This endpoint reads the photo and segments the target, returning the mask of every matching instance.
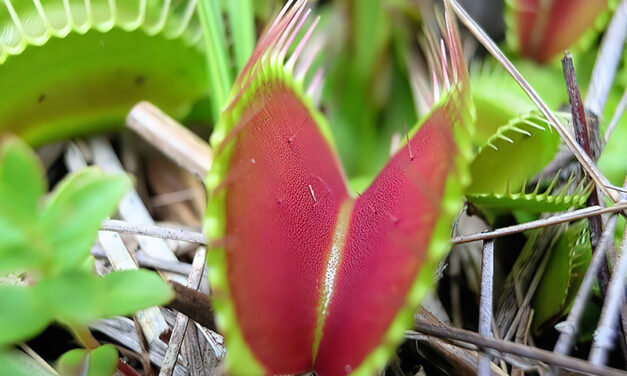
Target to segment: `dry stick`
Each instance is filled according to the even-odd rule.
[[[605,262],[605,257],[606,249],[613,239],[615,229],[618,216],[614,215],[607,220],[604,231],[601,237],[587,270],[581,283],[570,312],[566,320],[556,326],[561,333],[554,348],[554,353],[566,355],[569,353],[579,326],[585,307],[591,294],[597,271],[600,264]],[[558,370],[553,366],[549,372],[549,376],[556,375]]]
[[[618,105],[617,106],[604,136],[605,143],[608,143],[611,136],[622,117],[627,107],[627,87],[624,92]]]
[[[601,376],[627,376],[627,372],[616,369],[603,366],[597,366],[580,359],[568,356],[556,354],[549,351],[512,342],[485,337],[481,335],[467,330],[451,327],[444,325],[437,325],[431,324],[420,319],[415,320],[416,331],[406,331],[406,338],[413,339],[418,338],[423,334],[466,342],[485,348],[490,348],[499,352],[512,354],[527,358],[534,359],[572,371]]]
[[[494,265],[494,240],[490,239],[484,243],[482,251],[481,276],[480,302],[479,317],[479,333],[486,337],[492,337],[491,327],[493,306],[493,287]],[[478,376],[485,376],[490,374],[490,368],[491,360],[488,354],[483,353],[480,356],[478,367]]]
[[[623,0],[617,8],[611,21],[605,32],[595,63],[593,70],[589,88],[585,101],[585,107],[598,117],[602,115],[622,54],[623,45],[627,36],[627,0]]]
[[[130,270],[138,268],[133,258],[118,234],[112,233],[99,232],[98,237],[107,258],[115,270]],[[169,329],[165,319],[157,307],[150,307],[135,313],[142,327],[143,332],[149,343],[153,343],[158,342],[161,334]],[[69,142],[64,157],[67,168],[71,171],[77,171],[86,167],[87,163],[79,147],[75,143]]]
[[[565,213],[525,223],[498,229],[493,231],[458,236],[450,240],[454,244],[459,244],[506,236],[530,230],[589,217],[595,215],[620,212],[627,209],[627,202],[621,202],[615,205],[606,208],[599,206],[593,206]]]
[[[118,212],[123,219],[138,225],[154,226],[154,221],[138,194],[135,190],[131,190],[121,200],[118,207]],[[113,149],[106,139],[99,137],[95,137],[89,140],[95,163],[107,173],[124,173],[125,171]],[[165,260],[169,260],[174,262],[178,261],[177,257],[164,240],[152,237],[137,235],[135,237],[143,250],[152,257]],[[177,274],[164,272],[163,275],[169,279],[182,282],[186,279]]]
[[[466,26],[475,36],[478,40],[504,67],[516,81],[547,119],[553,128],[555,128],[562,139],[573,153],[584,169],[603,193],[609,197],[615,202],[618,201],[617,194],[609,189],[611,185],[605,176],[599,171],[594,162],[590,158],[575,141],[573,137],[569,132],[559,121],[556,116],[530,85],[479,25],[473,20],[459,4],[456,0],[446,0],[452,7],[455,12]]]
[[[159,374],[161,376],[171,376],[174,370],[185,334],[187,329],[190,324],[188,317],[181,313],[177,313],[176,320],[170,339],[168,348],[165,355],[163,364]],[[202,277],[205,267],[205,262],[207,253],[205,248],[199,248],[194,256],[192,264],[192,270],[188,278],[187,287],[196,290],[199,288]]]
[[[451,239],[451,244],[460,244],[506,236],[530,230],[589,217],[595,215],[620,212],[627,209],[627,202],[621,202],[617,204],[606,208],[598,206],[589,207],[517,225],[506,227],[491,231],[458,236]],[[206,239],[202,233],[153,225],[139,225],[117,220],[107,220],[102,223],[101,231],[125,233],[132,234],[156,237],[164,239],[180,240],[203,245],[207,245]]]
[[[478,353],[476,347],[467,349],[460,345],[467,345],[464,343],[454,343],[445,339],[425,335],[424,338],[420,339],[417,344],[418,351],[425,357],[430,359],[434,357],[443,358],[443,364],[437,366],[443,368],[450,373],[462,376],[473,376],[477,375],[477,363]],[[428,310],[422,307],[416,313],[417,318],[431,324],[440,325],[444,324]],[[496,364],[490,364],[490,375],[507,375],[506,372],[502,371]]]
[[[104,220],[101,225],[100,231],[106,231],[139,235],[144,235],[158,238],[183,241],[205,245],[206,243],[206,239],[202,233],[153,225],[146,225],[129,223],[125,221],[117,220]]]
[[[589,356],[589,360],[592,364],[601,365],[605,364],[607,359],[607,352],[613,348],[621,307],[625,298],[625,287],[624,280],[627,269],[627,227],[623,235],[623,240],[620,253],[617,253],[615,265],[607,292],[606,297],[597,329],[595,330],[594,339]]]
[[[202,139],[165,114],[149,102],[139,102],[130,112],[126,120],[127,125],[148,142],[153,145],[176,163],[201,179],[205,178],[212,164],[212,152],[210,146]]]
[[[598,137],[598,122],[595,122],[597,128],[593,130],[589,128],[579,91],[571,54],[567,51],[562,61],[563,71],[568,93],[576,141],[591,158],[595,158],[594,152],[592,148],[592,143],[597,144],[598,140],[590,140],[591,135]],[[600,237],[603,230],[601,215],[588,217],[588,224],[590,232],[590,241],[592,249],[596,249]],[[598,278],[602,296],[604,296],[607,289],[609,278],[609,271],[607,263],[602,263],[598,270]],[[587,201],[587,206],[593,206],[600,205],[597,189],[593,189]]]

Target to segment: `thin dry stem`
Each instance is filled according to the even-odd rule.
[[[479,333],[484,336],[488,337],[492,336],[491,326],[493,307],[493,288],[494,266],[494,240],[488,240],[484,243],[482,252],[481,275],[480,307],[479,310]],[[489,355],[484,353],[480,356],[478,368],[478,375],[485,376],[490,374],[490,367],[491,361]]]
[[[625,372],[617,369],[601,366],[597,366],[583,360],[568,356],[557,354],[537,348],[506,341],[485,337],[473,332],[443,325],[435,325],[420,319],[415,320],[416,331],[406,331],[406,338],[412,339],[421,336],[416,332],[441,338],[451,339],[473,344],[483,348],[493,349],[499,352],[512,354],[527,358],[534,359],[572,371],[601,376],[625,376]]]
[[[606,208],[599,206],[593,206],[541,219],[534,221],[498,229],[493,231],[458,236],[451,239],[452,244],[459,244],[501,237],[539,228],[576,220],[602,214],[620,212],[627,209],[627,202],[621,202],[615,205]]]
[[[165,355],[163,365],[159,374],[161,376],[171,376],[174,370],[185,334],[188,328],[193,328],[188,317],[181,313],[177,313],[176,320],[168,348]],[[196,290],[200,287],[200,284],[205,267],[206,257],[207,253],[205,248],[199,248],[194,257],[192,264],[192,271],[191,271],[187,281],[187,287]]]
[[[613,348],[618,330],[619,319],[621,311],[621,307],[625,298],[625,274],[627,271],[627,231],[624,231],[621,253],[617,253],[615,265],[610,281],[607,292],[599,323],[594,335],[594,339],[590,353],[589,360],[592,364],[599,365],[605,364],[607,360],[607,352]]]

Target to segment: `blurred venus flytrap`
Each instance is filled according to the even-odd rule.
[[[206,181],[210,197],[204,229],[209,239],[220,239],[221,248],[209,253],[209,272],[217,323],[226,336],[230,371],[235,374],[293,374],[314,371],[321,375],[370,374],[384,365],[412,321],[414,310],[433,283],[435,264],[448,252],[452,220],[463,204],[463,192],[470,182],[468,167],[471,156],[470,138],[475,113],[469,94],[468,78],[454,20],[448,8],[444,20],[440,20],[442,39],[430,38],[430,60],[434,89],[431,111],[407,134],[407,143],[395,153],[367,190],[359,194],[351,194],[334,148],[330,130],[308,94],[320,88],[321,75],[317,73],[306,91],[304,79],[312,60],[303,52],[318,20],[305,27],[310,11],[305,1],[289,2],[261,37],[249,61],[237,79],[211,140],[216,158]],[[295,41],[300,32],[304,35],[294,47]]]

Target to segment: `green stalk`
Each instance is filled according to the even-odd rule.
[[[206,55],[209,75],[210,95],[213,111],[213,116],[216,123],[219,118],[221,109],[224,104],[233,81],[229,65],[229,58],[221,15],[219,0],[200,0],[198,8],[199,16],[203,29],[206,51]]]
[[[71,331],[73,335],[81,344],[84,348],[88,350],[92,350],[100,346],[100,343],[95,339],[86,325],[82,324],[71,324],[67,323],[67,324]]]
[[[246,64],[254,48],[255,42],[255,35],[254,18],[251,0],[228,0],[226,1],[231,33],[232,34],[234,51],[236,67],[238,71],[242,70]]]

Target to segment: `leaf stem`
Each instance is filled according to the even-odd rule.
[[[85,349],[89,350],[93,350],[100,346],[100,343],[94,338],[89,329],[85,324],[79,324],[69,323],[67,324],[71,331],[73,335],[81,344]]]
[[[213,110],[213,116],[216,123],[219,118],[222,107],[225,103],[228,93],[233,81],[229,67],[229,57],[221,14],[219,0],[199,0],[198,10],[199,16],[204,33],[205,47],[205,51],[207,59],[207,65],[209,74],[210,94]]]

